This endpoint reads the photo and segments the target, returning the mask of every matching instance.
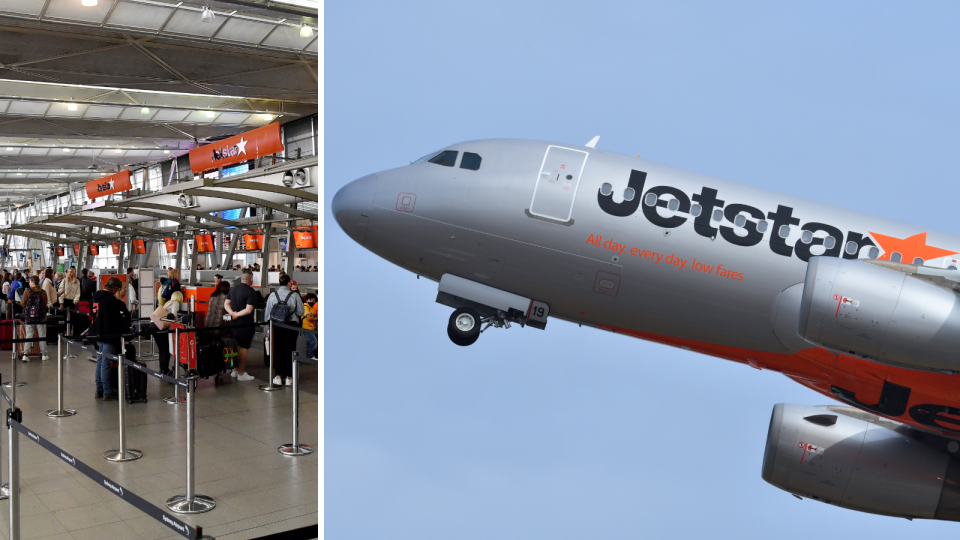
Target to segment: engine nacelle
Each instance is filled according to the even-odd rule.
[[[960,372],[960,300],[954,292],[904,272],[858,261],[826,257],[812,257],[808,264],[800,307],[798,334],[806,340],[832,350],[884,364],[912,369],[947,372]],[[908,269],[923,270],[917,267],[900,265]]]
[[[914,438],[907,426],[854,409],[835,407],[824,408],[790,404],[776,404],[771,418],[762,467],[762,478],[769,483],[802,498],[808,498],[854,510],[897,517],[960,521],[960,462],[934,447]]]

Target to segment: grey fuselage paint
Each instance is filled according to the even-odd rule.
[[[379,172],[363,245],[372,252],[415,273],[437,280],[446,272],[549,304],[551,316],[589,325],[618,328],[764,352],[791,353],[774,334],[771,311],[780,292],[804,281],[807,260],[814,255],[866,259],[871,248],[880,244],[870,231],[901,239],[927,232],[926,245],[958,250],[960,237],[824,203],[795,197],[587,147],[535,141],[496,139],[460,143],[445,148],[460,152],[454,168],[425,162]],[[574,195],[570,220],[563,222],[530,215],[530,204],[548,145],[589,153]],[[594,284],[600,273],[620,278],[616,294],[598,293]],[[459,168],[463,152],[477,153],[483,158],[478,171]],[[800,239],[806,230],[814,234],[809,244]],[[623,200],[628,186],[636,192],[631,200]],[[613,192],[603,196],[601,185],[610,183]],[[738,214],[746,218],[742,227],[734,226]],[[823,245],[828,235],[835,237],[829,250]],[[655,206],[645,204],[650,193],[656,196]],[[768,223],[763,233],[757,230],[762,217]],[[790,227],[786,239],[779,234],[783,225]],[[722,210],[720,222],[713,219],[717,209]],[[699,205],[700,214],[691,215],[693,205]],[[852,253],[845,248],[850,241],[855,242]]]

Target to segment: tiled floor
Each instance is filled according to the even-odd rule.
[[[206,535],[225,540],[244,540],[318,523],[318,454],[294,458],[279,455],[277,445],[291,442],[291,389],[266,393],[257,388],[264,381],[262,355],[251,350],[251,371],[259,380],[240,384],[227,376],[223,385],[214,388],[211,381],[203,381],[198,389],[196,413],[196,493],[215,497],[218,506],[208,513],[180,517],[185,521],[202,526]],[[118,446],[118,403],[94,400],[94,365],[83,351],[64,363],[65,407],[77,409],[77,416],[57,419],[47,418],[43,412],[56,407],[56,374],[55,347],[51,346],[51,360],[17,364],[18,379],[29,383],[17,389],[17,404],[23,411],[23,424],[137,495],[164,509],[168,497],[185,492],[186,406],[166,404],[160,398],[172,395],[173,386],[151,377],[148,383],[148,403],[126,405],[127,446],[144,451],[143,459],[115,464],[103,460],[102,453]],[[20,439],[21,483],[21,535],[23,539],[149,539],[183,538],[175,532],[118,498],[22,435]],[[317,442],[317,367],[302,365],[301,378],[305,383],[300,395],[300,441],[308,445]],[[7,501],[0,501],[0,535],[7,539],[9,511]],[[10,376],[10,351],[0,351],[0,374],[6,382]],[[7,481],[7,434],[3,428],[3,482]],[[148,366],[157,370],[157,361],[147,358]]]

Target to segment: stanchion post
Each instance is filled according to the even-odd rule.
[[[2,484],[2,467],[0,467],[0,500],[6,500],[9,496],[9,484]],[[2,454],[2,446],[0,446],[0,454]]]
[[[8,449],[9,507],[9,530],[8,539],[13,540],[20,540],[20,500],[19,477],[19,433],[10,423],[11,418],[19,421],[22,417],[20,410],[14,406],[7,410]]]
[[[64,392],[63,385],[63,356],[62,345],[64,340],[64,336],[60,335],[57,342],[57,366],[58,370],[57,373],[58,395],[57,409],[46,411],[45,415],[49,417],[66,417],[76,415],[76,410],[70,409],[64,409],[63,404],[63,396]]]
[[[18,422],[22,421],[22,413],[16,406],[16,352],[14,347],[11,374],[11,383],[10,407],[7,411],[8,448],[9,514],[9,530],[8,539],[13,540],[20,540],[20,497],[19,474],[19,433],[10,422],[11,418]]]
[[[17,346],[19,344],[13,343],[11,349],[11,354],[12,370],[11,381],[2,384],[3,387],[11,388],[11,400],[14,400],[15,396],[15,387],[21,386],[25,386],[26,382],[20,382],[16,381]],[[17,324],[17,320],[13,318],[11,322],[13,337],[14,340],[18,339]]]
[[[175,378],[179,379],[179,342],[180,344],[179,335],[180,328],[176,328],[174,331],[174,350],[173,354],[174,364],[174,368],[173,372]],[[175,393],[173,397],[162,398],[164,402],[170,404],[178,404],[182,402],[182,398],[179,395],[179,391],[180,385],[175,385]]]
[[[210,511],[216,506],[215,500],[208,496],[195,494],[195,394],[197,377],[192,376],[187,378],[187,442],[186,465],[186,494],[172,497],[166,501],[167,507],[173,512],[180,514],[195,514]]]
[[[311,446],[299,444],[299,360],[298,362],[299,353],[294,352],[292,360],[293,398],[293,408],[292,443],[280,446],[278,450],[282,455],[293,457],[312,454],[314,451]]]
[[[267,383],[258,387],[263,391],[275,391],[280,390],[283,388],[282,384],[278,386],[273,384],[273,380],[275,376],[274,366],[275,354],[276,335],[274,331],[274,324],[272,318],[269,322],[269,347],[270,351],[269,368],[269,379]]]
[[[143,455],[142,451],[133,449],[126,448],[125,428],[124,424],[125,420],[125,366],[123,362],[126,340],[121,338],[120,354],[118,360],[118,390],[117,388],[119,407],[119,449],[105,451],[103,455],[104,459],[113,462],[122,462],[135,460],[141,458]]]

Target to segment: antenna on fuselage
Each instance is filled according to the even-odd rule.
[[[585,146],[591,148],[595,148],[597,143],[599,140],[600,136],[598,135],[592,138]]]

